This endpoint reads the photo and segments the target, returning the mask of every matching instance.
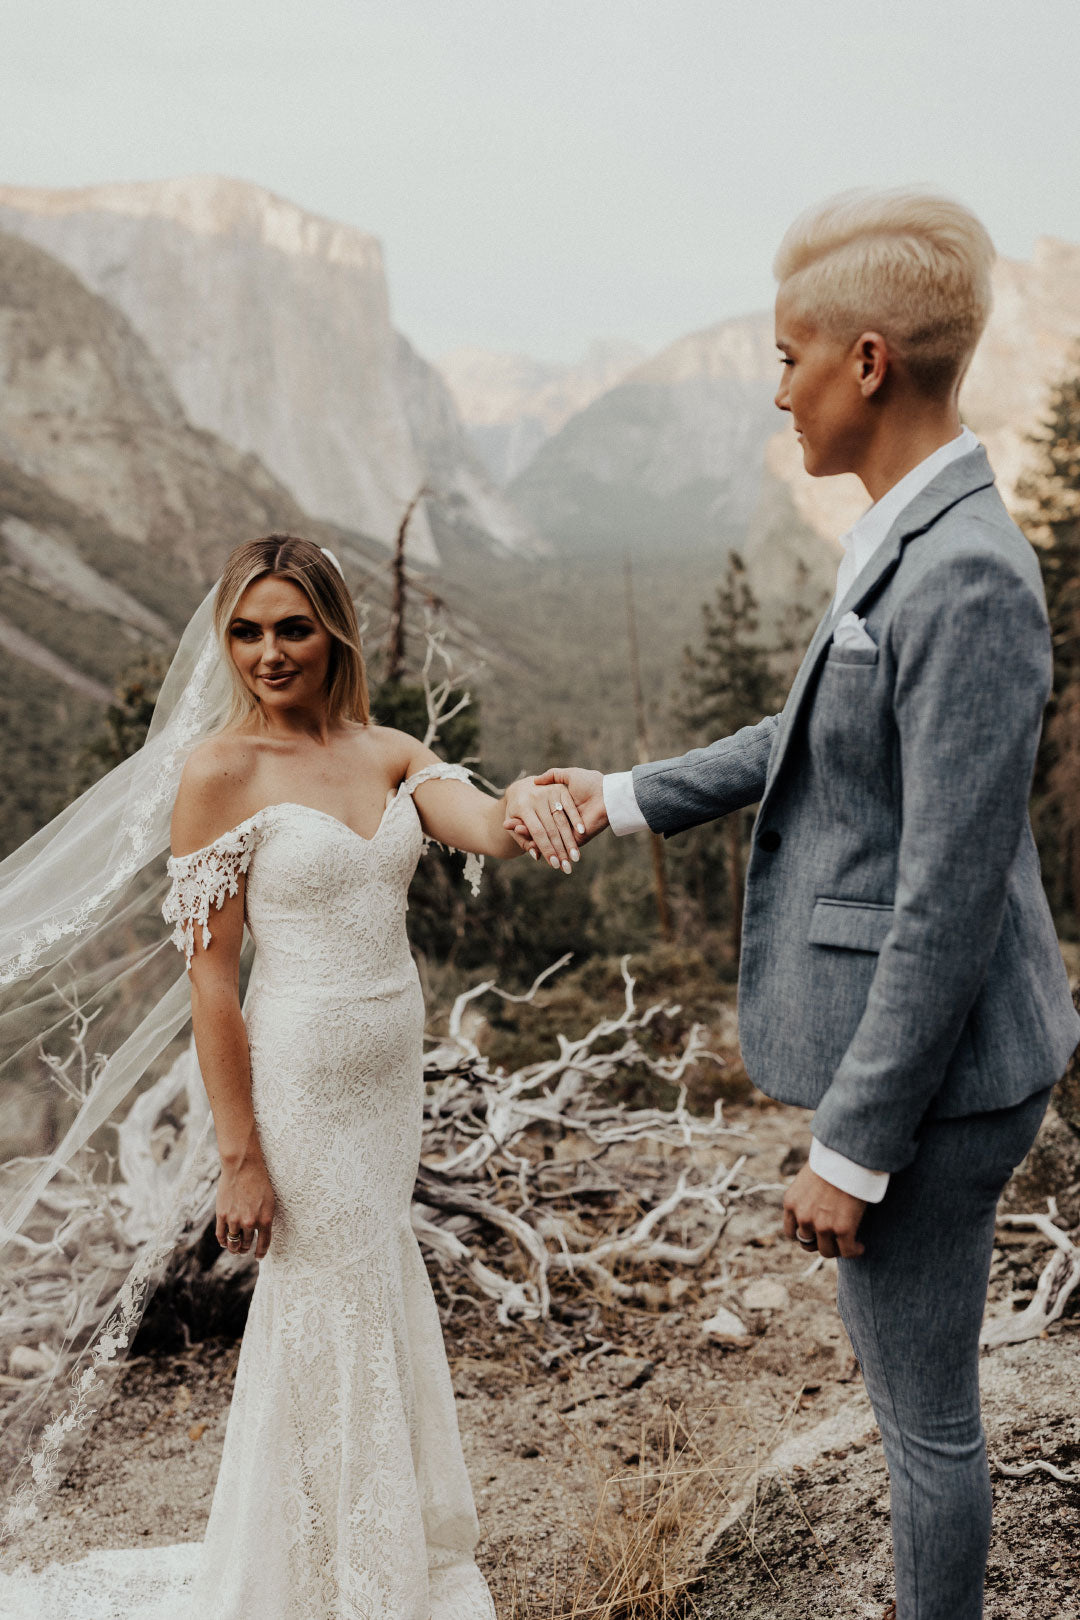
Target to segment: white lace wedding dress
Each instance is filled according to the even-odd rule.
[[[204,1543],[180,1547],[97,1553],[40,1575],[0,1580],[0,1615],[55,1620],[377,1620],[495,1620],[491,1597],[472,1556],[479,1531],[458,1435],[452,1387],[435,1302],[409,1218],[421,1137],[423,1001],[405,930],[406,895],[424,840],[411,792],[429,776],[468,776],[461,768],[437,765],[402,783],[370,840],[323,812],[293,803],[271,805],[194,855],[170,861],[173,883],[164,911],[189,959],[195,934],[210,944],[214,908],[246,878],[246,916],[257,949],[244,1009],[250,1044],[254,1111],[278,1205],[270,1251],[262,1261],[241,1349],[221,1466]]]

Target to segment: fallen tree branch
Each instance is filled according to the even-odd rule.
[[[979,1341],[986,1349],[1039,1337],[1050,1324],[1062,1316],[1069,1298],[1080,1282],[1080,1250],[1063,1230],[1055,1224],[1056,1204],[1051,1200],[1049,1214],[1007,1214],[998,1216],[998,1224],[1018,1228],[1028,1227],[1037,1231],[1055,1246],[1056,1251],[1041,1273],[1034,1296],[1022,1312],[1002,1314],[986,1319]]]
[[[459,995],[449,1015],[447,1037],[425,1054],[426,1097],[422,1153],[414,1197],[413,1230],[441,1280],[448,1311],[466,1279],[482,1300],[493,1302],[498,1323],[551,1320],[556,1280],[560,1290],[559,1312],[573,1319],[583,1289],[606,1302],[634,1301],[651,1307],[673,1305],[720,1239],[733,1201],[753,1188],[739,1185],[745,1157],[720,1157],[725,1142],[741,1143],[746,1133],[726,1126],[720,1106],[706,1119],[686,1107],[685,1079],[692,1064],[716,1059],[696,1024],[675,1054],[655,1057],[645,1045],[645,1031],[678,1008],[662,1001],[639,1008],[627,958],[623,963],[623,1007],[577,1037],[552,1030],[553,1053],[510,1072],[491,1064],[469,1031],[466,1010],[488,993],[518,1004],[530,1002],[569,957],[563,957],[518,995],[487,981]],[[87,1345],[105,1306],[176,1201],[178,1174],[192,1137],[205,1127],[208,1104],[190,1047],[137,1098],[115,1130],[116,1151],[83,1154],[46,1190],[29,1224],[10,1248],[0,1291],[0,1372],[7,1373],[14,1347],[48,1345],[59,1359]],[[187,1225],[170,1262],[170,1284],[196,1299],[210,1286],[249,1292],[255,1275],[252,1263],[219,1254],[203,1240],[214,1207],[210,1183],[196,1219]],[[601,1088],[633,1065],[680,1089],[674,1107],[633,1109],[604,1097]],[[73,1008],[68,1034],[73,1051],[42,1060],[78,1094],[92,1079],[95,1059],[85,1050],[90,1024]],[[667,1170],[646,1208],[629,1153],[641,1147],[662,1153]],[[704,1175],[694,1167],[703,1147],[713,1163]]]
[[[1016,1479],[1028,1477],[1038,1473],[1044,1473],[1060,1483],[1075,1485],[1080,1485],[1080,1475],[1066,1473],[1055,1465],[1044,1460],[1033,1461],[1022,1465],[1007,1465],[995,1456],[990,1456],[991,1465],[1004,1477]]]

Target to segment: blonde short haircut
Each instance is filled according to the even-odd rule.
[[[307,539],[286,535],[273,535],[240,544],[228,557],[214,599],[214,628],[233,683],[232,705],[225,726],[240,722],[259,706],[256,698],[239,676],[229,647],[229,628],[245,590],[258,579],[271,576],[290,580],[306,595],[317,620],[333,638],[327,680],[327,707],[330,720],[346,719],[366,725],[370,718],[368,686],[355,607],[340,571],[321,548]]]
[[[842,341],[854,341],[863,330],[876,330],[885,337],[919,389],[935,395],[949,392],[965,372],[992,309],[991,269],[996,253],[986,229],[971,211],[952,199],[911,189],[848,191],[799,216],[783,238],[773,266],[782,294],[802,320]]]

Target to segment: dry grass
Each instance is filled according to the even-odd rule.
[[[570,1430],[588,1453],[593,1472],[595,1502],[592,1521],[579,1541],[585,1549],[582,1561],[553,1557],[550,1577],[539,1591],[519,1569],[510,1573],[505,1600],[505,1620],[691,1620],[698,1612],[691,1590],[700,1578],[706,1546],[731,1499],[732,1484],[725,1454],[703,1446],[681,1412],[666,1406],[653,1423],[642,1427],[638,1456],[625,1472],[608,1474],[606,1460],[577,1430]]]

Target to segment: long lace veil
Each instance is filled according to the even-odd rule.
[[[213,591],[190,621],[168,670],[144,747],[96,784],[0,865],[0,1476],[0,1541],[6,1541],[36,1515],[43,1496],[59,1481],[100,1406],[138,1325],[146,1299],[181,1234],[211,1208],[216,1165],[208,1107],[186,1033],[190,1012],[188,981],[161,919],[170,816],[184,763],[194,746],[223,723],[228,708],[229,678],[212,629]]]

